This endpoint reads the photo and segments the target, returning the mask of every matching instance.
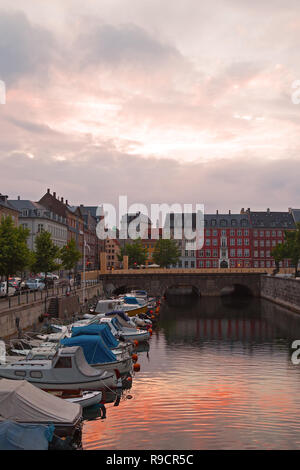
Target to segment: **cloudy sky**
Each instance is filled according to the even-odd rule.
[[[6,83],[6,105],[0,105],[0,191],[14,198],[18,195],[27,199],[38,200],[48,188],[75,204],[116,203],[119,194],[128,196],[128,203],[204,203],[206,212],[221,210],[239,211],[241,207],[280,210],[300,206],[300,104],[292,103],[293,83],[300,78],[300,0],[212,0],[208,2],[192,0],[52,0],[48,3],[37,0],[0,0],[0,79]]]

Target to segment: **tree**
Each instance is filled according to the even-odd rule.
[[[81,258],[81,253],[77,248],[76,243],[74,239],[71,239],[60,251],[60,257],[62,261],[62,264],[65,269],[69,270],[69,279],[70,277],[70,273],[72,269],[74,269],[78,262]]]
[[[161,239],[156,242],[153,254],[153,258],[154,262],[162,267],[166,267],[172,264],[176,264],[180,258],[181,254],[176,242],[172,239]]]
[[[35,245],[36,249],[34,255],[34,260],[32,265],[32,269],[35,273],[42,272],[46,274],[53,271],[57,270],[61,265],[57,262],[60,256],[60,250],[52,241],[50,232],[43,231],[36,237],[35,241]]]
[[[300,258],[300,223],[296,223],[296,230],[291,231],[287,230],[285,232],[285,239],[283,244],[279,244],[273,249],[271,253],[275,260],[276,267],[278,273],[279,267],[279,262],[285,259],[290,259],[292,264],[295,268],[295,278],[298,273],[298,266]]]
[[[2,219],[0,225],[0,275],[5,276],[7,283],[7,293],[8,291],[8,282],[9,276],[15,275],[19,272],[25,270],[26,267],[30,265],[32,258],[31,253],[27,245],[27,240],[30,233],[28,229],[24,229],[22,226],[16,227],[13,222],[11,217],[9,216]]]
[[[123,261],[123,256],[127,255],[128,257],[128,263],[129,267],[133,267],[137,265],[143,265],[146,263],[147,255],[147,248],[143,247],[142,243],[140,239],[136,239],[133,243],[128,243],[123,247],[121,248],[120,253],[118,256],[119,261]]]

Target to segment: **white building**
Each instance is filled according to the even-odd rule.
[[[19,220],[19,224],[31,231],[27,242],[29,249],[34,250],[35,248],[35,239],[37,235],[43,231],[47,231],[51,233],[51,238],[55,245],[61,248],[67,244],[67,223],[66,219],[50,211],[40,204],[32,201],[19,199],[9,201],[11,205],[20,211]]]

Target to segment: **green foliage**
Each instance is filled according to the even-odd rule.
[[[9,216],[2,219],[0,225],[0,275],[8,277],[15,275],[19,272],[23,271],[26,267],[30,265],[32,259],[30,250],[27,245],[27,240],[30,233],[28,229],[24,229],[22,226],[16,227],[13,222],[11,217]]]
[[[279,244],[273,249],[271,253],[274,258],[277,269],[279,269],[279,262],[285,259],[290,259],[292,264],[295,268],[295,276],[297,276],[298,265],[300,258],[300,223],[296,223],[296,230],[290,231],[285,231],[285,240],[283,244]]]
[[[64,268],[70,271],[76,266],[78,262],[81,258],[81,253],[77,248],[76,243],[74,239],[71,239],[60,251],[60,257],[62,261],[62,264]]]
[[[34,253],[34,259],[32,265],[32,269],[34,273],[43,272],[48,273],[56,270],[61,266],[57,261],[58,258],[60,258],[60,250],[53,242],[51,238],[51,234],[47,231],[43,231],[36,237],[35,241],[35,245],[36,249]]]
[[[166,267],[172,264],[176,264],[180,258],[181,254],[176,242],[172,239],[161,239],[156,242],[153,254],[153,258],[154,262],[162,267]]]
[[[128,257],[128,263],[129,267],[133,267],[136,265],[143,265],[146,263],[147,255],[147,250],[142,244],[141,240],[137,239],[132,243],[128,243],[123,247],[121,248],[120,253],[118,256],[119,261],[123,261],[123,256],[127,255]]]

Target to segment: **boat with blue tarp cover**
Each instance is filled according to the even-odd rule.
[[[108,371],[118,371],[121,375],[126,374],[131,370],[132,364],[132,360],[128,353],[122,351],[116,354],[111,351],[104,341],[101,335],[83,335],[73,336],[70,338],[66,338],[60,341],[60,344],[67,347],[78,346],[82,348],[85,358],[89,365],[95,368]]]

